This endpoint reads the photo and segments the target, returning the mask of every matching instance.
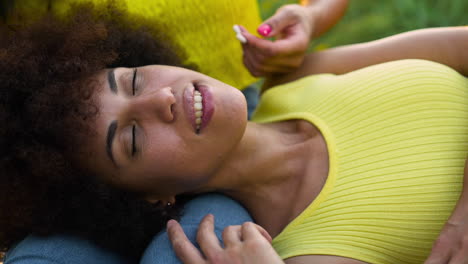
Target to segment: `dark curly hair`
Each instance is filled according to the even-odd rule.
[[[54,233],[66,233],[81,236],[127,257],[138,258],[153,235],[163,228],[169,219],[178,217],[180,209],[177,205],[169,208],[146,202],[136,194],[107,185],[72,162],[69,153],[76,149],[83,135],[88,135],[93,131],[87,126],[99,111],[92,101],[94,85],[88,79],[104,68],[142,66],[152,64],[181,65],[173,45],[168,45],[165,37],[154,29],[158,27],[151,21],[151,27],[133,27],[148,23],[142,18],[127,15],[124,8],[117,6],[113,1],[101,6],[86,4],[75,5],[65,20],[51,14],[33,22],[20,25],[0,25],[0,32],[0,248],[3,252],[29,234],[46,235]]]

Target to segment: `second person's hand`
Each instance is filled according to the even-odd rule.
[[[430,255],[424,264],[443,264],[447,263],[452,264],[459,264],[468,263],[468,160],[466,160],[465,164],[462,194],[454,211],[443,228],[438,238],[434,244]]]
[[[313,19],[307,7],[294,4],[283,6],[271,17],[262,23],[258,29],[259,33],[265,36],[275,38],[272,40],[259,38],[253,35],[244,28],[240,27],[241,31],[247,42],[242,45],[244,55],[243,58],[244,63],[252,75],[259,77],[274,74],[290,72],[300,66],[304,59],[313,32],[314,26]]]
[[[267,232],[261,227],[253,223],[248,222],[238,226],[229,226],[223,232],[224,247],[222,247],[214,231],[214,216],[208,215],[201,221],[197,235],[197,241],[201,248],[201,252],[188,240],[182,228],[176,221],[172,220],[168,221],[168,234],[176,254],[183,263],[188,264],[206,264],[210,263],[229,264],[234,263],[238,264],[243,263],[247,264],[262,263],[278,264],[283,262],[271,246],[271,238]]]

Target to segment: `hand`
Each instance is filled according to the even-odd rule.
[[[444,263],[455,264],[468,263],[468,160],[465,164],[464,177],[464,184],[461,196],[453,213],[442,230],[432,249],[431,254],[424,264],[446,264]]]
[[[224,249],[220,244],[214,232],[214,216],[208,215],[201,221],[197,235],[197,241],[201,248],[203,254],[189,241],[180,225],[174,220],[170,220],[167,226],[168,234],[176,254],[181,261],[186,264],[203,264],[208,263],[227,264],[231,263],[235,264],[246,263],[284,263],[271,246],[271,238],[267,232],[261,227],[248,221],[241,226],[229,226],[223,231]]]
[[[259,34],[263,33],[265,37],[274,37],[275,41],[259,38],[249,33],[245,28],[241,27],[242,35],[246,38],[247,42],[242,45],[244,55],[243,60],[245,65],[253,76],[265,76],[277,73],[288,73],[300,66],[304,59],[314,28],[312,13],[307,7],[294,4],[281,7],[274,15],[259,26]],[[265,35],[268,31],[268,25],[272,31]]]

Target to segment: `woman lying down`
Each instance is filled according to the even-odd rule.
[[[246,101],[239,90],[203,74],[177,66],[170,44],[143,29],[95,16],[86,8],[81,8],[65,22],[49,17],[22,28],[2,29],[0,56],[1,100],[1,199],[0,234],[1,248],[6,250],[29,234],[65,233],[79,236],[123,255],[138,258],[156,233],[178,214],[178,197],[209,192],[221,192],[243,204],[257,224],[230,227],[223,233],[224,247],[219,243],[212,230],[213,216],[207,216],[201,224],[199,235],[200,251],[191,245],[176,222],[169,222],[169,231],[179,257],[186,263],[229,263],[237,259],[244,263],[422,263],[429,255],[433,245],[451,214],[451,224],[462,228],[467,200],[462,196],[463,170],[468,149],[468,29],[462,27],[423,29],[367,43],[336,48],[308,55],[300,67],[288,74],[272,76],[267,80],[252,121],[246,121]],[[451,249],[453,261],[466,245],[460,244],[459,250]],[[248,45],[251,34],[243,30]],[[452,214],[458,200],[459,210]]]

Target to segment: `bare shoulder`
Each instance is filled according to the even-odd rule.
[[[299,256],[286,259],[285,262],[287,264],[308,264],[312,263],[317,264],[368,264],[365,262],[349,258],[336,256],[320,255],[308,255],[306,256]]]

